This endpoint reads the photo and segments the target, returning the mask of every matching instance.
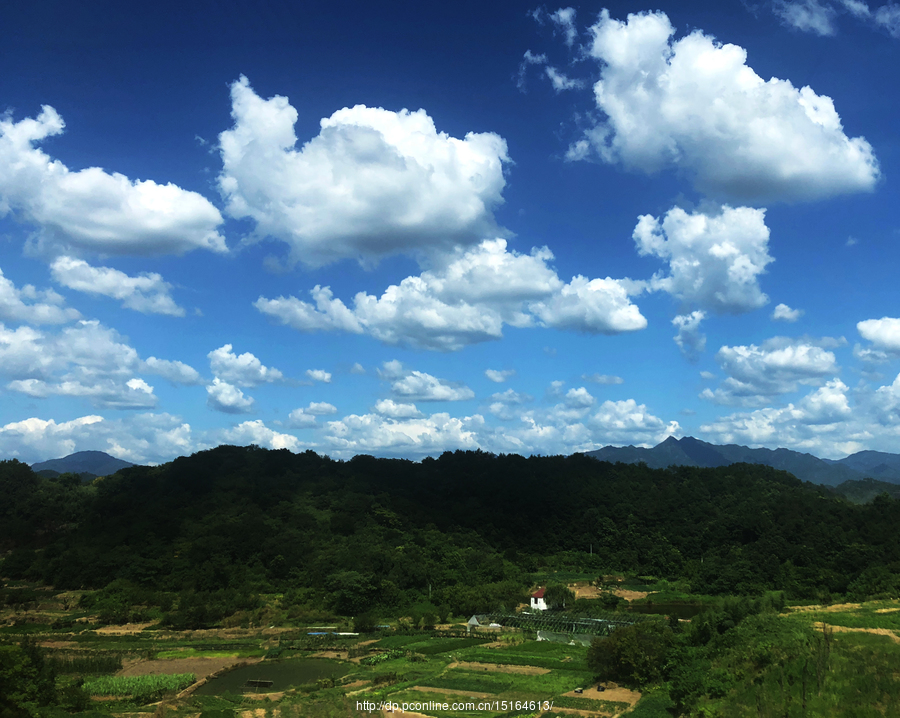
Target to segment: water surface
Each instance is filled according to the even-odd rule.
[[[263,693],[281,691],[304,684],[313,683],[320,679],[340,677],[349,671],[350,666],[326,659],[304,658],[278,661],[264,661],[248,666],[237,668],[209,681],[194,692],[198,695],[220,695],[226,692],[234,694],[259,692]],[[261,688],[245,687],[247,680],[270,680],[274,683],[269,687]]]

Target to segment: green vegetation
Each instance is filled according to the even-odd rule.
[[[159,710],[173,718],[226,718],[259,706],[271,717],[362,715],[353,699],[428,700],[471,692],[508,700],[559,700],[556,706],[606,711],[610,701],[565,694],[597,677],[641,690],[643,697],[632,713],[639,718],[709,716],[898,715],[900,644],[889,637],[900,634],[900,501],[881,493],[862,506],[763,465],[653,470],[645,466],[602,463],[582,456],[529,458],[460,451],[418,463],[360,457],[346,462],[255,448],[222,447],[158,467],[133,467],[85,486],[67,476],[39,477],[16,460],[0,464],[0,628],[0,718],[60,718],[65,713],[110,715],[168,696]],[[293,687],[272,703],[236,696],[170,697],[186,683],[129,685],[114,673],[127,661],[238,657],[305,658],[325,650],[349,659],[333,677]],[[544,586],[559,627],[579,616],[625,621],[660,604],[693,604],[702,614],[644,618],[590,647],[534,640],[533,630],[463,634],[461,624],[474,613],[514,613],[536,586]],[[135,635],[98,635],[94,628],[128,622],[150,624]],[[592,582],[600,596],[573,600],[570,581]],[[846,600],[864,604],[786,613],[787,604],[832,604]],[[116,685],[112,701],[99,701],[101,679]],[[881,630],[889,635],[823,630],[821,621],[836,628]],[[650,594],[631,605],[621,597],[622,589]],[[472,711],[484,718],[516,711]],[[358,638],[330,633],[353,630],[365,634]],[[543,670],[501,670],[502,664]],[[450,632],[433,627],[455,621]],[[202,629],[243,629],[226,634]]]
[[[83,690],[92,695],[119,696],[147,696],[180,691],[195,682],[196,678],[194,674],[161,674],[157,675],[125,676],[105,676],[83,682]]]
[[[829,600],[899,595],[900,541],[894,528],[900,519],[900,501],[881,495],[867,505],[853,505],[827,489],[800,482],[787,473],[759,465],[654,470],[642,465],[608,464],[584,456],[528,458],[459,451],[417,463],[360,456],[344,463],[313,454],[224,446],[156,467],[132,467],[90,484],[37,476],[17,460],[0,462],[0,550],[7,550],[1,574],[66,589],[105,589],[85,597],[80,608],[105,623],[155,619],[177,631],[211,626],[314,625],[343,616],[360,616],[365,629],[388,617],[409,617],[411,625],[429,625],[446,616],[515,609],[539,580],[563,588],[569,578],[620,572],[643,578],[621,587],[642,591],[665,579],[677,595],[758,595],[767,590],[782,590],[789,600]],[[4,600],[19,600],[24,614],[35,601],[7,591]],[[259,599],[260,594],[280,594],[277,604]]]

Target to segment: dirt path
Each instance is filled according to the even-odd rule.
[[[473,662],[453,662],[447,666],[447,670],[458,667],[473,670],[482,670],[490,672],[496,672],[513,674],[532,675],[543,675],[551,672],[549,669],[532,666],[524,666],[508,664],[497,664]]]
[[[832,631],[837,633],[850,632],[869,633],[869,634],[885,636],[896,642],[900,643],[900,638],[895,631],[889,629],[879,628],[857,628],[840,626],[827,624]],[[823,631],[825,625],[823,622],[817,622],[816,627]]]
[[[415,686],[407,690],[434,693],[484,699],[492,699],[497,697],[493,694],[481,692],[467,691],[453,689],[448,689],[436,687],[420,686]]]
[[[131,623],[120,625],[110,625],[94,629],[94,633],[101,635],[134,635],[141,632],[147,628],[156,625],[158,622],[147,622],[143,623]]]

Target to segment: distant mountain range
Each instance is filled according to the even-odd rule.
[[[89,480],[96,477],[112,474],[123,468],[135,466],[135,464],[119,459],[100,451],[83,451],[74,453],[65,457],[36,463],[31,466],[33,471],[44,476],[50,477],[65,473],[72,473],[79,474],[83,480]]]
[[[697,466],[710,468],[739,463],[761,464],[787,471],[801,480],[834,487],[848,481],[858,481],[868,478],[900,485],[900,455],[874,451],[862,451],[839,460],[820,459],[810,454],[784,449],[756,449],[734,444],[716,445],[690,437],[679,439],[671,437],[651,449],[632,446],[622,447],[608,446],[586,454],[603,461],[629,463],[645,462],[650,468],[664,468],[675,465]]]

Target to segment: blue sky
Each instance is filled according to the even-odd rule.
[[[0,55],[3,114],[0,130],[0,456],[36,461],[95,448],[138,463],[159,462],[226,442],[315,451],[344,459],[359,453],[414,458],[456,449],[556,454],[691,435],[710,441],[795,449],[834,458],[865,449],[900,452],[900,220],[897,215],[900,5],[843,0],[735,2],[543,5],[514,2],[427,7],[420,3],[335,3],[311,9],[292,3],[156,3],[151,7],[46,2],[0,9],[6,36]]]

